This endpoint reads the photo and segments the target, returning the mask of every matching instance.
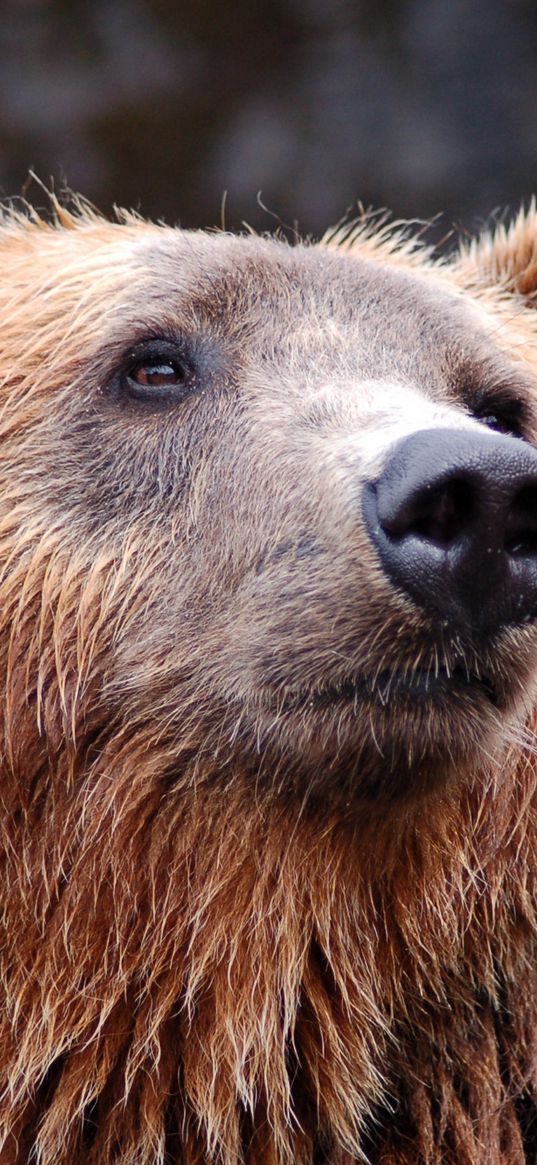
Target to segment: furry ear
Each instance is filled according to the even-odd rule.
[[[501,224],[494,230],[485,233],[467,245],[463,244],[453,266],[454,272],[465,287],[471,290],[489,288],[523,298],[527,307],[537,307],[537,208],[533,198],[527,211],[521,210],[515,219],[508,225]]]

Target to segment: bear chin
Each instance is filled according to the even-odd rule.
[[[332,810],[343,802],[348,810],[379,802],[385,815],[387,804],[418,803],[454,784],[472,781],[471,775],[498,768],[520,716],[519,702],[510,689],[484,674],[468,673],[456,666],[453,670],[420,668],[382,673],[374,680],[357,679],[293,694],[270,703],[257,713],[251,746],[274,782],[275,774],[286,774],[275,787],[291,790],[306,803]]]

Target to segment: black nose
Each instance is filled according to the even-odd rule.
[[[380,478],[364,488],[364,513],[368,532],[379,554],[385,572],[396,587],[406,592],[425,610],[447,620],[454,627],[492,632],[503,626],[528,622],[537,618],[537,451],[522,440],[498,434],[467,430],[422,430],[398,442]]]

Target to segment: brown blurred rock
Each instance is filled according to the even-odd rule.
[[[223,5],[221,1],[99,0],[89,5],[77,0],[5,0],[0,10],[0,184],[5,195],[19,192],[32,165],[44,180],[66,181],[106,210],[116,201],[188,226],[219,223],[223,193],[227,190],[226,221],[232,227],[245,219],[259,229],[271,229],[275,222],[258,201],[289,225],[297,221],[303,232],[318,232],[358,201],[389,206],[396,215],[426,217],[444,211],[443,233],[452,219],[470,226],[494,207],[515,206],[535,187],[537,56],[537,10],[530,0],[489,0],[486,9],[475,0],[334,0],[284,0]]]

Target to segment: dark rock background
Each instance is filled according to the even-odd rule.
[[[226,226],[233,227],[246,220],[258,229],[272,229],[278,219],[317,234],[360,202],[390,208],[396,216],[428,218],[442,211],[444,218],[434,229],[439,240],[454,225],[471,230],[494,210],[515,209],[537,186],[537,3],[533,0],[233,0],[2,0],[0,7],[0,189],[5,196],[21,192],[30,166],[45,182],[68,183],[106,211],[115,202],[188,226],[220,224],[224,190]]]

